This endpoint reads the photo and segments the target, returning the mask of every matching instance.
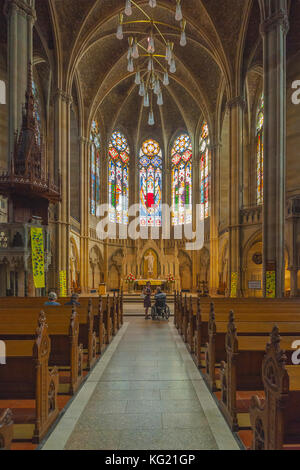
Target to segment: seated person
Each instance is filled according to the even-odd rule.
[[[166,305],[166,294],[163,292],[162,291],[160,287],[159,286],[156,290],[155,299],[155,306],[159,309],[160,309]]]
[[[61,304],[55,300],[57,300],[57,294],[54,292],[50,292],[48,295],[48,301],[47,301],[43,304],[46,306],[60,306]]]
[[[78,299],[79,298],[78,294],[74,293],[72,293],[70,301],[66,302],[67,303],[63,304],[67,306],[70,305],[80,306],[80,302],[79,304]]]

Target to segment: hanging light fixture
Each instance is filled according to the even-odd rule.
[[[116,35],[117,39],[122,40],[124,36],[123,35],[123,15],[122,12],[119,16],[119,23],[117,28],[117,32]]]
[[[180,45],[183,47],[185,47],[187,43],[186,32],[185,33],[186,24],[186,20],[182,20],[181,25],[181,30]]]
[[[149,107],[150,105],[149,97],[149,93],[147,92],[144,97],[144,107]]]
[[[154,114],[152,108],[150,112],[149,111],[148,123],[151,127],[152,126],[155,124]]]
[[[155,94],[157,98],[157,105],[162,107],[164,100],[161,85],[166,86],[170,85],[169,73],[176,74],[176,66],[174,50],[174,43],[166,38],[166,33],[161,31],[161,25],[175,31],[180,37],[180,44],[183,48],[187,44],[186,27],[186,22],[183,18],[181,4],[181,0],[174,0],[176,4],[175,18],[181,25],[173,25],[150,18],[149,14],[134,0],[125,0],[125,16],[131,16],[134,7],[144,14],[145,19],[137,19],[124,22],[124,15],[119,13],[116,37],[121,40],[124,36],[124,27],[128,25],[141,24],[145,23],[150,26],[142,38],[147,40],[144,42],[137,36],[129,36],[128,41],[129,45],[127,55],[127,69],[130,73],[135,72],[134,82],[139,88],[138,94],[143,98],[143,106],[150,109],[148,119],[148,124],[152,126],[155,124],[153,108],[153,101]],[[165,43],[165,54],[161,54],[157,49],[156,39],[156,35]],[[149,6],[153,9],[157,7],[157,0],[149,0]],[[161,58],[165,58],[169,71],[161,62]],[[138,31],[137,35],[143,34]]]
[[[175,59],[173,58],[171,59],[170,68],[170,73],[176,73],[176,66]]]
[[[176,21],[181,21],[183,18],[182,11],[181,7],[180,0],[176,0],[176,10],[175,17]]]
[[[142,80],[140,84],[139,93],[140,96],[144,96],[145,94],[145,84],[143,80]]]
[[[158,93],[157,104],[158,106],[162,106],[163,104],[163,96],[161,90],[159,94]]]
[[[135,79],[135,83],[136,85],[140,85],[141,83],[141,77],[140,70],[137,70],[136,72]]]
[[[128,16],[131,16],[132,14],[132,9],[131,0],[126,0],[125,10],[125,14]]]
[[[169,84],[169,76],[167,71],[165,72],[164,73],[163,84],[164,86],[168,86]]]

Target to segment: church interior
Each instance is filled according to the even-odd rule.
[[[300,0],[0,0],[0,448],[15,450],[300,450],[300,326]]]

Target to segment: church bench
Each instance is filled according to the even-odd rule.
[[[117,314],[116,301],[116,297],[111,297],[109,295],[102,297],[102,310],[103,314],[104,332],[104,343],[109,344],[116,333],[117,329]]]
[[[13,422],[12,411],[9,409],[0,409],[0,450],[10,450],[11,442],[13,438]]]
[[[194,332],[194,338],[190,337],[189,341],[194,345],[189,347],[192,352],[196,364],[199,368],[202,352],[202,348],[205,346],[209,339],[208,334],[209,328],[210,314],[202,314],[202,309],[197,308],[196,319],[194,315],[192,320],[195,326],[192,327],[192,332]],[[273,312],[265,313],[258,310],[252,310],[249,308],[247,312],[241,312],[238,310],[235,315],[236,321],[251,322],[256,321],[261,323],[264,322],[280,322],[285,321],[287,322],[300,321],[300,315],[297,311],[296,313],[277,312],[275,308]],[[218,322],[227,324],[228,320],[228,312],[215,312],[215,306],[212,302],[210,305],[210,310],[213,310],[215,317]],[[224,324],[223,328],[226,328]]]
[[[300,370],[299,365],[287,365],[287,356],[281,348],[283,339],[280,340],[279,329],[275,327],[272,332],[270,343],[266,346],[266,352],[262,364],[261,371],[265,397],[262,402],[256,395],[252,396],[250,407],[250,417],[252,432],[252,450],[281,450],[288,449],[294,445],[300,445]]]
[[[208,326],[208,342],[205,349],[205,368],[204,377],[208,385],[211,390],[217,390],[215,369],[217,365],[226,360],[226,337],[228,330],[228,321],[216,321],[216,317],[212,306]],[[277,318],[269,317],[268,321],[263,320],[259,317],[255,319],[252,317],[246,317],[236,316],[235,324],[237,329],[237,334],[240,336],[247,336],[251,335],[257,337],[268,336],[270,331],[274,325],[276,323],[280,325],[282,335],[289,336],[300,334],[300,317],[298,321],[288,322]],[[232,311],[229,318],[233,317]],[[199,359],[201,362],[201,357]]]
[[[261,376],[261,366],[269,338],[265,336],[238,336],[239,331],[239,327],[244,325],[235,323],[233,313],[231,312],[227,329],[225,342],[226,354],[226,362],[222,360],[220,370],[221,396],[219,405],[222,412],[232,430],[236,431],[242,427],[248,426],[248,409],[245,409],[245,399],[251,397],[245,392],[258,391],[263,391],[263,384]],[[282,345],[287,352],[289,362],[291,364],[292,344],[300,335],[294,335],[293,331],[300,331],[300,324],[294,324],[289,328],[288,324],[283,323],[279,325],[285,335],[282,339]],[[265,326],[271,330],[270,324],[264,324],[262,329],[258,328],[256,329],[264,332]]]
[[[92,302],[88,302],[87,307],[81,306],[74,307],[77,313],[79,324],[79,329],[78,342],[83,348],[84,353],[86,353],[86,362],[85,367],[88,371],[93,367],[97,359],[97,340],[96,333],[94,330],[94,317],[93,313]],[[51,307],[45,306],[44,309],[48,319],[48,321],[52,323],[52,318],[63,315],[69,318],[72,312],[72,306],[56,307]]]
[[[58,366],[60,373],[60,381],[59,392],[74,394],[83,380],[83,349],[81,344],[79,344],[79,320],[78,315],[75,310],[68,309],[65,313],[57,311],[57,308],[50,307],[47,312],[48,333],[51,340],[51,349],[49,357],[49,366]],[[39,313],[34,309],[9,309],[11,310],[0,311],[0,338],[4,340],[12,339],[16,340],[24,338],[31,339],[35,333],[35,327],[38,317],[45,316],[44,312]]]
[[[255,298],[239,299],[224,298],[220,299],[216,298],[208,298],[197,296],[198,297],[193,296],[192,299],[193,314],[196,315],[198,302],[200,303],[202,314],[209,314],[210,304],[213,299],[216,313],[227,313],[232,307],[242,313],[258,309],[262,312],[267,313],[273,313],[274,311],[281,312],[284,314],[288,311],[290,313],[300,313],[300,299],[295,298],[291,299],[273,299]],[[184,308],[185,306],[184,298],[181,293],[175,293],[175,310],[174,321],[176,326],[182,334],[182,325],[184,322],[190,320],[183,318],[187,315],[189,318],[189,312]]]
[[[12,408],[14,419],[14,438],[18,437],[18,426],[22,425],[22,438],[31,438],[34,443],[40,442],[56,419],[59,412],[57,404],[58,380],[59,380],[57,368],[49,369],[49,362],[51,343],[45,316],[41,314],[38,319],[38,327],[36,331],[34,340],[22,339],[5,341],[6,347],[6,364],[0,366],[0,392],[1,408],[7,399],[10,404],[12,400],[20,400],[24,408]]]
[[[94,317],[92,307],[92,301],[88,302],[87,307],[81,306],[76,308],[79,320],[79,344],[82,344],[87,353],[87,362],[86,367],[88,370],[92,368],[96,360],[97,344],[96,332],[94,332]],[[48,322],[51,322],[54,314],[61,316],[66,314],[69,319],[72,311],[72,306],[43,306],[43,311],[47,313]],[[18,312],[27,311],[29,315],[34,311],[38,314],[38,307],[33,307],[30,301],[21,308],[10,308],[9,310],[0,308],[0,319],[2,314],[9,311],[17,313]]]

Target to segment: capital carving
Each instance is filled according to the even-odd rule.
[[[242,96],[238,96],[228,100],[228,101],[226,105],[229,110],[230,108],[230,110],[236,107],[241,107],[243,110],[246,106],[246,103],[244,98]]]
[[[271,31],[279,27],[281,28],[283,33],[287,35],[289,28],[289,22],[287,12],[283,9],[279,9],[276,13],[268,17],[264,20],[263,21],[260,26],[260,32],[262,36],[266,35],[267,34]]]
[[[60,89],[57,89],[54,95],[55,100],[56,99],[60,99],[67,103],[67,105],[71,105],[71,104],[73,100],[71,95],[67,94],[64,90]]]
[[[78,138],[80,144],[86,144],[90,143],[89,139],[85,137],[81,136],[80,135],[79,140]]]
[[[31,17],[32,21],[35,22],[37,18],[35,9],[29,5],[26,1],[22,0],[6,0],[6,2],[4,8],[4,13],[8,18],[13,11],[17,11],[25,16]]]

